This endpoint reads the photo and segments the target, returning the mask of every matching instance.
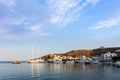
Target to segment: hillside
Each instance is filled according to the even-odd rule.
[[[99,55],[107,52],[118,53],[116,54],[120,55],[120,47],[111,47],[107,48],[101,47],[102,48],[94,49],[92,51],[92,55],[91,53],[92,56],[96,55],[100,56]]]
[[[79,57],[83,55],[88,56],[86,57],[90,57],[90,56],[92,52],[92,50],[72,50],[72,51],[65,53],[64,54],[64,55],[69,56],[75,57]]]
[[[91,57],[92,50],[73,50],[65,53],[50,54],[40,57],[45,60],[55,57],[54,56],[54,55],[65,56],[66,56],[78,57],[78,58],[83,55],[84,55],[88,57]]]
[[[109,48],[103,47],[102,47],[95,49],[91,50],[87,50],[83,49],[79,50],[74,50],[64,53],[55,53],[46,55],[41,57],[41,58],[45,60],[50,59],[54,57],[54,55],[65,56],[79,57],[78,58],[83,55],[84,55],[88,57],[95,56],[99,56],[104,53],[108,52],[117,53],[120,57],[120,47],[107,47]]]

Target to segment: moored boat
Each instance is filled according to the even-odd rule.
[[[74,64],[76,62],[73,60],[68,60],[67,59],[66,64]]]
[[[120,68],[120,61],[116,62],[116,67],[119,68]]]
[[[86,59],[85,64],[90,64],[90,62],[91,61],[87,60]]]
[[[92,64],[98,64],[100,62],[98,60],[94,60],[93,59]]]
[[[18,61],[13,61],[12,64],[20,64],[22,62]]]
[[[55,60],[54,63],[57,64],[61,64],[62,62],[62,60]]]
[[[40,63],[39,62],[38,60],[29,60],[28,63],[34,63],[32,64],[36,63]]]

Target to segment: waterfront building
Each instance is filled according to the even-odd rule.
[[[61,62],[62,58],[61,56],[54,55],[54,59],[53,57],[54,61],[59,60],[60,60]]]
[[[104,54],[101,54],[100,59],[100,61],[111,61],[113,59],[111,58],[118,55],[115,53],[108,52]]]
[[[120,50],[116,50],[115,52],[120,52]]]
[[[81,56],[80,59],[80,63],[85,63],[86,59],[87,60],[86,56]]]
[[[86,60],[87,59],[86,56],[82,56],[81,55],[80,60]]]

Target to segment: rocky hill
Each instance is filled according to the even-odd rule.
[[[65,56],[78,57],[78,58],[83,55],[88,56],[86,57],[91,57],[92,50],[74,50],[64,53],[51,54],[46,55],[41,57],[42,59],[46,60],[54,57],[54,55]]]
[[[41,58],[45,60],[50,59],[54,57],[54,55],[65,56],[79,57],[83,55],[85,55],[85,56],[90,58],[92,56],[99,56],[104,53],[108,52],[117,53],[120,57],[120,47],[110,47],[108,48],[102,47],[99,48],[91,50],[87,50],[83,49],[79,50],[74,50],[64,53],[55,53],[46,55],[41,57]]]
[[[99,56],[100,55],[107,52],[118,53],[116,54],[120,55],[120,47],[110,47],[108,48],[102,47],[95,49],[92,50],[92,55],[91,53],[92,56],[97,55]]]
[[[90,57],[90,56],[92,52],[92,50],[88,50],[82,49],[84,50],[73,50],[69,52],[64,53],[64,55],[69,56],[75,57],[79,57],[83,55],[88,56],[86,57]]]

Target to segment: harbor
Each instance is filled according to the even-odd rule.
[[[107,50],[106,52],[99,52],[101,53],[97,52],[97,54],[98,55],[92,55],[94,54],[94,50],[73,50],[69,52],[65,53],[59,54],[55,53],[57,54],[50,54],[40,57],[38,55],[38,58],[34,58],[33,55],[35,54],[32,46],[32,58],[26,61],[26,63],[33,64],[45,63],[60,64],[83,64],[87,65],[85,64],[93,65],[91,64],[102,65],[113,66],[117,68],[120,68],[120,56],[119,52],[120,52],[119,48],[110,48],[112,50],[113,49],[115,50],[111,52],[109,52],[111,51],[106,49],[110,49],[108,48],[105,48],[101,47],[97,49],[100,50],[98,49],[103,50]],[[37,54],[39,55],[40,53],[39,52],[39,48]],[[87,55],[86,54],[85,52],[87,52]],[[89,52],[91,53],[88,54],[88,52]],[[77,54],[77,55],[75,54],[76,52]],[[78,54],[79,51],[79,56]],[[69,56],[68,54],[69,53]],[[99,53],[99,56],[98,54]]]
[[[32,64],[22,63],[18,65],[14,65],[10,63],[0,63],[0,80],[108,80],[106,79],[111,80],[119,80],[120,78],[120,68],[115,68],[114,66],[100,65],[93,64],[89,65],[81,64],[56,64],[46,63]]]
[[[120,80],[120,0],[0,0],[0,80]]]

